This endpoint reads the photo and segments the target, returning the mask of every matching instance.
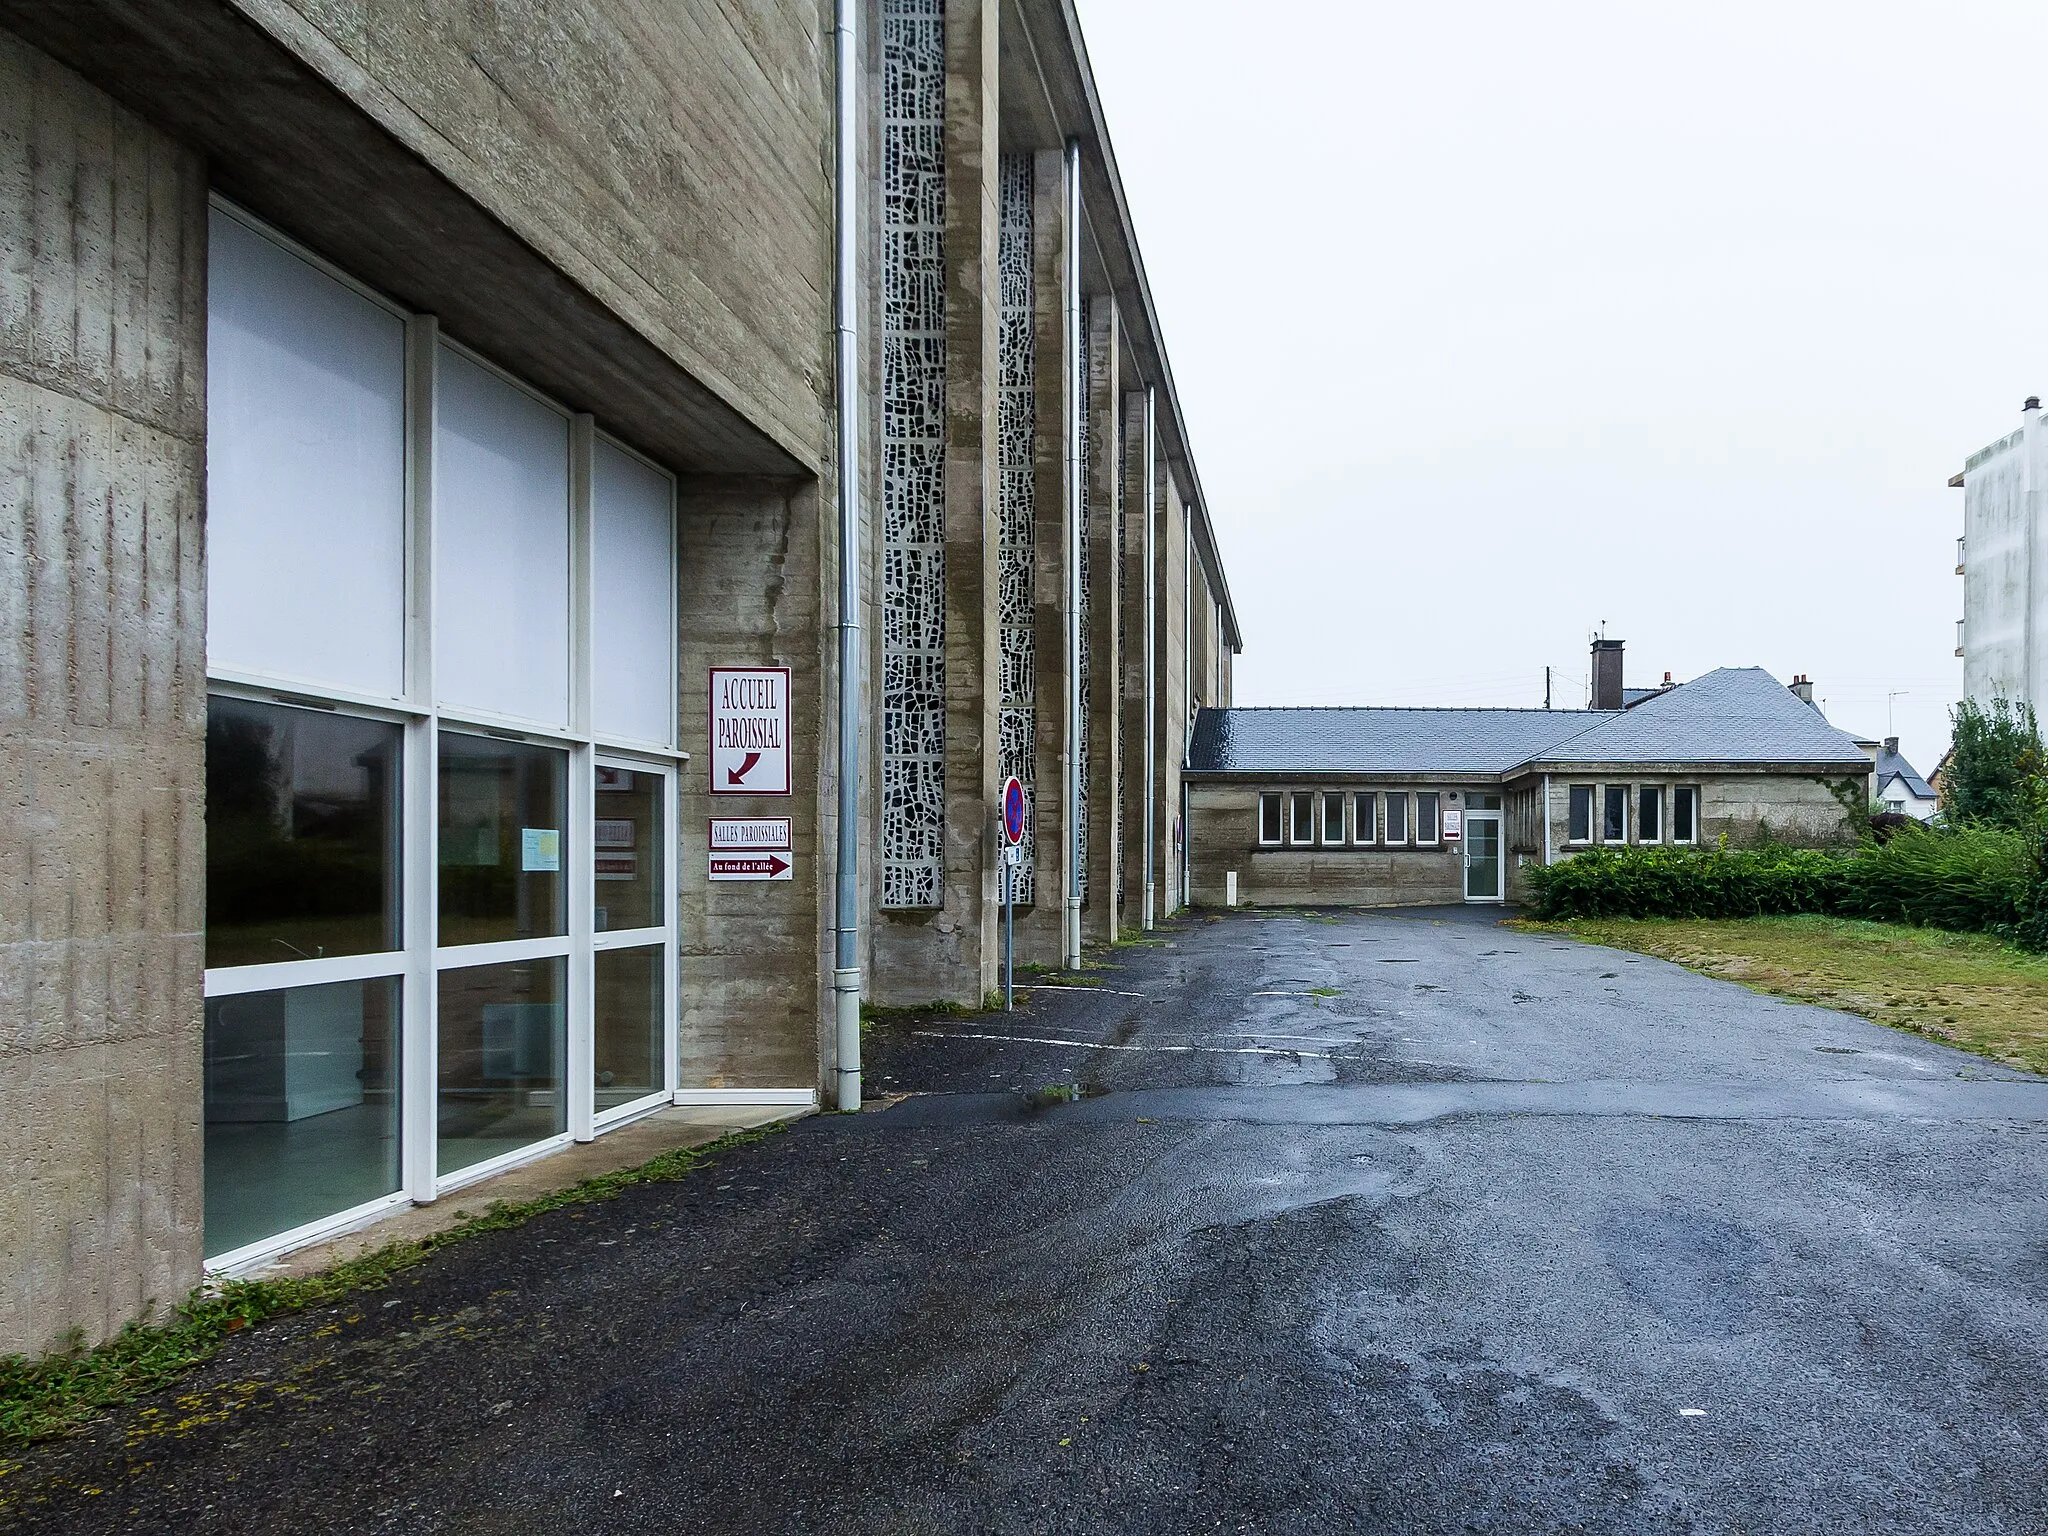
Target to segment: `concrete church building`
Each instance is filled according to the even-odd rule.
[[[667,1103],[815,1103],[851,1078],[852,1004],[981,999],[997,978],[996,790],[1015,773],[1032,800],[1019,932],[1025,958],[1052,960],[1179,904],[1183,748],[1198,711],[1228,705],[1238,629],[1074,11],[1066,0],[847,0],[744,7],[725,0],[580,0],[424,7],[387,0],[1,0],[0,583],[10,653],[0,672],[0,1025],[6,1190],[0,1209],[0,1352],[102,1336],[197,1283],[606,1130]],[[712,668],[765,709],[773,795],[711,749]],[[710,818],[787,831],[764,879],[711,880]]]

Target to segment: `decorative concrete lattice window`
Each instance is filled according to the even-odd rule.
[[[1020,864],[1013,887],[1014,900],[1030,903],[1035,897],[1035,664],[1034,643],[1035,389],[1033,237],[1034,164],[1029,153],[1005,154],[1000,161],[999,288],[999,438],[1000,772],[1017,778],[1025,788],[1027,811]]]
[[[1084,904],[1089,896],[1090,720],[1090,629],[1092,610],[1090,583],[1090,445],[1091,351],[1089,341],[1089,307],[1084,301],[1081,310],[1078,344],[1078,360],[1079,522],[1076,559],[1079,600],[1079,643],[1076,661],[1079,702],[1078,738],[1075,745],[1077,821],[1074,840],[1077,852],[1076,889]]]
[[[882,425],[884,463],[883,678],[881,845],[882,904],[892,908],[929,908],[942,904],[945,813],[944,551],[942,477],[945,395],[944,0],[884,0],[884,167],[883,250],[884,366]]]

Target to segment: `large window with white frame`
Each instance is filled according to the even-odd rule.
[[[1409,796],[1404,792],[1388,792],[1385,796],[1384,842],[1390,846],[1405,845],[1408,841],[1408,816]]]
[[[207,884],[205,1052],[206,1234],[210,1263],[234,1267],[406,1199],[421,1199],[665,1101],[674,1091],[678,983],[675,928],[676,660],[673,479],[565,410],[221,202],[214,205],[209,239]]]
[[[1420,792],[1416,795],[1415,840],[1418,845],[1433,846],[1439,842],[1440,832],[1440,794],[1435,792]]]
[[[1378,793],[1369,791],[1359,791],[1353,793],[1353,816],[1352,827],[1354,844],[1360,846],[1371,845],[1376,841]]]
[[[1316,796],[1313,791],[1293,791],[1289,797],[1289,842],[1297,846],[1312,846],[1316,840],[1315,810]]]
[[[1325,792],[1321,797],[1322,815],[1322,841],[1325,846],[1343,846],[1346,840],[1346,797],[1342,792]]]
[[[1258,797],[1259,843],[1265,846],[1277,846],[1283,842],[1283,794],[1278,791],[1260,792]]]

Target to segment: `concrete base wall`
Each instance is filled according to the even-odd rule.
[[[95,1341],[146,1309],[175,1303],[199,1278],[202,1215],[203,749],[205,713],[203,564],[205,175],[199,159],[45,56],[0,32],[0,215],[9,255],[0,268],[0,783],[0,1223],[0,1353],[48,1349],[74,1330]]]
[[[680,1079],[682,1089],[822,1087],[829,1070],[827,1030],[833,888],[834,740],[820,609],[832,574],[828,542],[836,531],[815,481],[685,479],[679,486],[680,731],[682,744],[694,757],[683,769],[679,799]],[[791,668],[791,746],[796,793],[787,797],[710,795],[707,668],[716,665],[777,665]],[[708,816],[790,816],[795,870],[790,881],[708,882]]]

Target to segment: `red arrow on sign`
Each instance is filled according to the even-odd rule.
[[[750,772],[761,760],[761,752],[748,752],[737,769],[728,769],[728,785],[738,785],[742,783],[746,774]]]

